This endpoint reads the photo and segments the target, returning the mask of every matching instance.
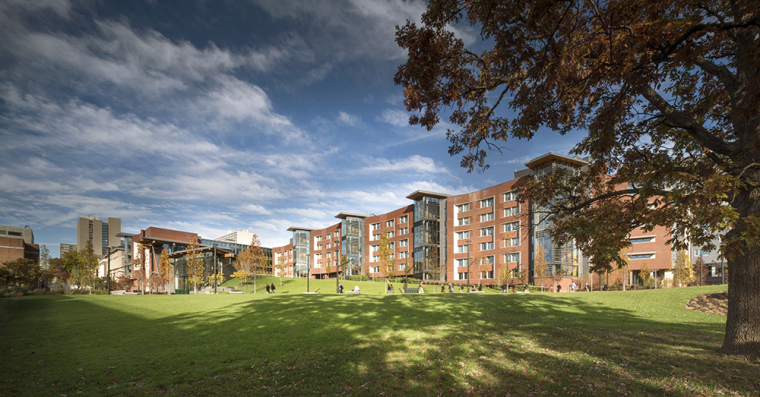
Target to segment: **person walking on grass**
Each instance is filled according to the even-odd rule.
[[[273,282],[271,285],[271,293],[274,294],[275,292],[275,286]]]
[[[267,283],[266,285],[266,293],[269,294],[270,292],[270,287]]]

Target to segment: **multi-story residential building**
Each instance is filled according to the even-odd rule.
[[[82,250],[86,248],[87,241],[91,242],[96,255],[107,255],[108,247],[120,245],[120,238],[116,236],[121,232],[121,220],[117,218],[108,218],[108,222],[102,222],[99,218],[90,216],[81,216],[77,223],[77,249]]]
[[[539,177],[557,169],[584,172],[590,159],[548,153],[527,162],[525,169],[515,171],[513,180],[473,192],[457,195],[418,190],[407,196],[414,204],[380,215],[370,215],[342,212],[337,215],[341,222],[323,229],[290,228],[294,235],[291,245],[274,248],[273,252],[286,260],[285,252],[294,251],[292,276],[323,278],[336,276],[336,234],[340,232],[340,253],[348,257],[349,265],[339,273],[344,276],[359,274],[370,276],[383,276],[379,264],[380,239],[387,234],[396,264],[396,275],[403,275],[407,269],[413,277],[425,280],[443,280],[456,283],[495,283],[500,271],[505,268],[516,277],[527,270],[529,281],[534,283],[536,252],[543,252],[548,266],[544,276],[551,279],[550,284],[560,284],[565,292],[572,281],[591,282],[590,262],[572,241],[562,245],[555,244],[548,232],[551,222],[544,210],[528,200],[518,201],[518,189],[533,177]],[[672,252],[668,241],[669,231],[663,227],[656,227],[649,233],[637,228],[630,235],[628,283],[639,284],[641,269],[648,268],[653,276],[662,279],[672,278]],[[595,285],[622,282],[622,272],[614,272],[605,279],[596,278]],[[702,252],[705,262],[718,260]],[[689,254],[696,255],[700,253],[692,249]],[[326,269],[326,263],[331,263],[330,270]]]

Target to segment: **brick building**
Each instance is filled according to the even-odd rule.
[[[592,280],[588,260],[572,242],[560,245],[554,243],[547,230],[550,224],[545,218],[545,212],[528,201],[518,202],[517,190],[532,177],[544,175],[558,168],[583,171],[590,159],[548,153],[524,163],[527,168],[515,171],[513,180],[473,192],[458,195],[418,190],[407,196],[413,204],[379,215],[370,215],[342,212],[335,216],[342,221],[323,229],[291,227],[294,237],[289,245],[272,248],[276,259],[283,258],[290,268],[285,274],[290,276],[320,278],[335,277],[337,262],[342,254],[348,255],[349,265],[340,273],[344,276],[358,274],[370,276],[384,276],[379,267],[379,242],[384,234],[388,233],[396,266],[396,276],[403,275],[411,267],[410,275],[418,279],[465,283],[495,284],[500,270],[511,271],[516,276],[526,271],[530,282],[534,282],[536,253],[541,246],[547,261],[547,285],[561,285],[566,292],[571,282],[599,284],[622,282],[622,272],[614,272],[605,279],[598,277]],[[673,255],[668,240],[668,228],[657,227],[649,233],[639,229],[632,231],[630,239],[628,283],[640,284],[640,271],[646,265],[657,279],[672,278]],[[329,261],[331,265],[328,273],[326,265]]]
[[[39,245],[34,243],[34,237],[33,230],[27,227],[0,226],[0,263],[23,258],[39,261],[40,257],[40,250]]]

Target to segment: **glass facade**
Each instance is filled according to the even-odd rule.
[[[536,254],[539,246],[543,247],[545,258],[548,264],[547,273],[551,275],[556,275],[572,277],[580,277],[582,272],[580,268],[581,257],[580,252],[572,241],[562,245],[553,244],[549,231],[552,225],[548,212],[539,206],[532,204],[530,220],[533,233],[531,240],[532,245],[531,268],[535,262]],[[580,171],[578,166],[558,159],[554,159],[533,167],[534,177],[542,177],[556,170],[561,170],[570,174],[574,174]]]
[[[414,201],[414,277],[427,280],[445,278],[444,270],[439,268],[441,263],[445,263],[445,258],[442,258],[441,241],[441,209],[445,207],[445,200],[442,204],[442,199],[426,196]]]
[[[294,260],[294,267],[295,277],[308,277],[309,273],[310,259],[310,232],[307,230],[295,230],[293,235],[294,247],[293,246],[294,254],[293,258]]]
[[[343,219],[341,225],[342,255],[347,255],[348,263],[343,271],[343,276],[358,275],[362,274],[362,264],[364,259],[363,250],[365,219],[360,217],[347,216]]]

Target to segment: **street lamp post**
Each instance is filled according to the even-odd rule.
[[[217,294],[217,270],[218,272],[217,263],[217,252],[216,250],[217,246],[215,243],[213,246],[214,267],[213,277],[214,289],[214,294]]]

